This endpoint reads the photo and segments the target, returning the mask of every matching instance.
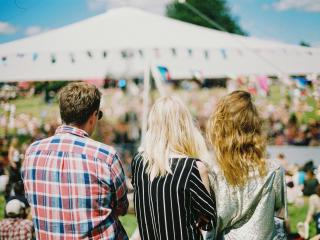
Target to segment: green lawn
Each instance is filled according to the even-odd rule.
[[[41,116],[41,112],[46,111],[48,114],[48,116],[55,116],[58,112],[58,106],[56,102],[55,102],[51,104],[46,104],[43,99],[43,97],[38,95],[39,96],[27,97],[22,97],[12,101],[10,101],[16,105],[16,113],[18,114],[22,113],[31,114],[36,117],[40,117]],[[0,114],[4,113],[2,111],[4,110],[0,109]]]
[[[3,196],[4,195],[0,195],[0,219],[3,219],[4,217],[4,213],[5,209],[4,211],[5,204],[5,200]]]
[[[39,118],[42,112],[47,112],[47,118],[58,116],[59,111],[58,110],[58,106],[55,100],[51,105],[44,103],[43,96],[38,95],[31,97],[22,97],[12,101],[16,105],[17,109],[17,113],[28,113],[33,115]],[[309,96],[307,100],[308,105],[314,109],[310,112],[305,112],[302,117],[302,122],[307,122],[313,119],[317,119],[320,120],[320,115],[316,113],[318,109],[317,107],[317,103],[315,99]],[[274,104],[279,104],[283,98],[285,98],[281,92],[279,85],[275,84],[271,86],[270,91],[269,101]],[[0,109],[0,114],[2,114],[2,109]]]
[[[308,123],[311,121],[316,120],[320,120],[320,116],[318,112],[318,107],[316,99],[313,97],[308,97],[306,100],[307,105],[311,107],[312,107],[312,111],[308,112],[304,112],[301,117],[301,123]],[[276,105],[280,103],[285,97],[281,92],[280,86],[276,84],[275,84],[270,87],[270,93],[269,100],[272,104]]]
[[[137,226],[137,221],[135,215],[131,214],[127,214],[126,216],[120,217],[120,221],[121,221],[125,229],[129,236],[131,236],[136,228]]]
[[[289,212],[290,226],[292,232],[296,232],[297,231],[296,228],[298,222],[302,222],[304,221],[307,214],[308,208],[307,204],[306,204],[301,207],[293,206],[294,205],[289,205],[288,212]],[[315,224],[316,223],[312,222],[309,228],[310,230],[310,237],[315,236],[316,234]]]

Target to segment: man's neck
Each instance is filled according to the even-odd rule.
[[[91,135],[90,131],[86,125],[87,124],[82,125],[74,124],[68,124],[69,126],[74,127],[80,129],[84,131],[90,136]]]

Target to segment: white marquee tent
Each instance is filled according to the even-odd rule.
[[[202,77],[209,78],[222,77],[230,75],[249,75],[253,74],[276,75],[282,74],[289,75],[320,74],[320,49],[303,47],[231,34],[194,25],[152,14],[134,8],[122,8],[112,10],[100,15],[54,30],[49,31],[38,35],[0,45],[0,81],[51,80],[74,80],[110,77],[125,78],[139,77],[143,75],[146,64],[153,67],[162,66],[168,69],[172,79],[190,78],[199,73]]]

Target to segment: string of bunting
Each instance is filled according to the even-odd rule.
[[[244,51],[240,49],[230,49],[228,50],[223,48],[214,50],[221,52],[217,54],[211,50],[206,49],[202,50],[202,55],[205,60],[209,60],[211,56],[219,56],[223,59],[228,59],[230,54],[240,56],[246,55]],[[119,55],[124,59],[130,59],[136,56],[143,58],[145,57],[145,51],[142,49],[138,49],[136,50],[123,50],[119,51]],[[84,53],[88,59],[92,59],[100,57],[100,58],[105,59],[108,57],[109,53],[106,49],[98,53],[89,50]],[[270,50],[254,49],[255,53],[259,54],[263,54],[265,53],[274,55],[275,54],[282,54],[287,55],[290,53],[285,49],[268,49]],[[8,63],[9,59],[15,57],[21,60],[31,54],[18,53],[14,56],[1,56],[1,62],[5,64]],[[309,56],[315,56],[317,53],[310,51],[301,51],[297,50],[292,52],[297,55],[301,55],[305,54]],[[162,53],[159,48],[153,48],[153,56],[156,58],[162,58]],[[170,48],[169,51],[172,57],[178,57],[178,53],[182,53],[180,49]],[[59,54],[52,53],[49,58],[51,63],[54,64],[58,61]],[[191,58],[195,56],[195,52],[198,51],[187,47],[186,51],[187,55]],[[68,54],[71,63],[76,63],[77,60],[76,55],[73,51]],[[37,61],[39,57],[40,53],[33,52],[31,56],[32,61]],[[320,55],[320,50],[317,54]]]

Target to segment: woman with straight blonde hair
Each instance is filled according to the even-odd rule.
[[[215,223],[216,216],[214,198],[211,197],[208,191],[209,187],[207,167],[205,162],[208,158],[208,153],[205,142],[200,132],[194,125],[190,112],[178,98],[169,96],[158,99],[153,106],[149,114],[147,131],[143,145],[143,151],[135,156],[132,163],[132,181],[134,188],[134,201],[140,234],[142,239],[148,240],[167,239],[173,240],[178,239],[184,240],[193,239],[202,239],[201,229],[210,229]]]
[[[215,192],[217,205],[217,239],[253,239],[262,240],[275,239],[276,235],[275,222],[275,216],[284,217],[286,210],[286,200],[284,176],[283,172],[279,165],[275,162],[265,160],[266,142],[262,129],[262,121],[249,93],[244,91],[235,91],[220,100],[215,111],[211,116],[208,122],[207,135],[208,140],[212,144],[216,158],[213,169],[214,177],[212,184]],[[280,213],[283,208],[282,215]]]

